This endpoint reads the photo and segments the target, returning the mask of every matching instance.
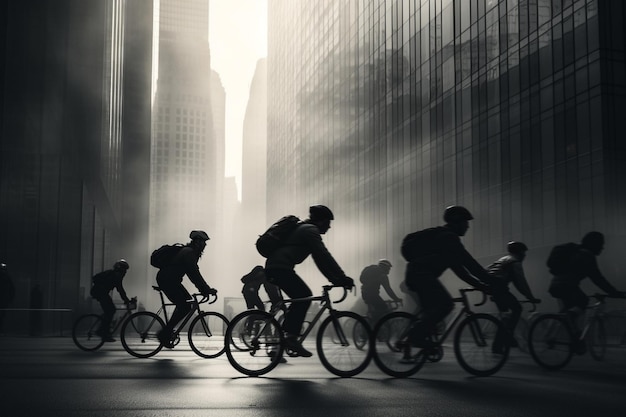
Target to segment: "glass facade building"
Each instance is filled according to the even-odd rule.
[[[504,252],[507,240],[523,240],[531,248],[526,264],[541,295],[549,282],[544,260],[551,245],[565,241],[578,241],[589,230],[603,231],[608,237],[604,260],[609,276],[622,277],[626,268],[618,254],[625,241],[624,192],[621,184],[626,178],[624,123],[626,90],[624,4],[619,1],[584,0],[495,0],[301,1],[280,0],[269,2],[268,73],[268,216],[272,219],[289,211],[304,214],[309,204],[324,203],[333,208],[337,219],[326,239],[349,274],[357,275],[363,267],[385,256],[397,265],[404,265],[398,246],[407,232],[443,223],[441,215],[446,205],[465,204],[476,217],[463,243],[485,264]],[[398,283],[403,272],[391,270]]]

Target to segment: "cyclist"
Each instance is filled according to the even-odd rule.
[[[323,243],[321,235],[325,234],[330,228],[330,224],[334,217],[333,213],[328,207],[321,205],[314,205],[309,208],[309,218],[303,221],[286,239],[282,246],[277,249],[267,258],[265,266],[266,275],[269,282],[275,284],[291,298],[300,298],[312,296],[312,292],[305,282],[295,273],[295,265],[302,263],[310,254],[320,271],[333,284],[349,288],[355,286],[352,278],[347,277]],[[313,354],[302,346],[298,339],[310,302],[299,302],[293,304],[286,313],[283,328],[285,339],[286,347],[300,356],[309,358]]]
[[[199,270],[198,262],[206,246],[206,241],[210,239],[206,232],[199,230],[192,230],[189,236],[191,241],[181,248],[170,263],[158,271],[156,279],[159,286],[176,307],[170,319],[157,336],[160,342],[167,348],[173,348],[172,337],[174,327],[188,314],[192,307],[189,301],[192,297],[182,283],[185,273],[203,296],[216,295],[217,290],[208,285]]]
[[[503,321],[511,336],[510,342],[512,347],[517,347],[518,343],[512,336],[521,316],[522,308],[520,303],[514,295],[509,290],[508,286],[511,282],[521,294],[534,303],[538,303],[541,301],[534,297],[526,279],[522,263],[526,256],[528,249],[527,245],[522,242],[512,241],[507,244],[508,254],[491,263],[487,268],[487,272],[497,280],[501,281],[504,285],[493,299],[499,311],[504,312],[510,311],[509,317]]]
[[[374,322],[391,310],[387,304],[380,295],[380,289],[382,285],[387,294],[392,300],[399,302],[403,300],[395,294],[390,285],[388,275],[391,269],[392,265],[390,261],[386,259],[380,259],[376,265],[370,265],[364,268],[360,275],[361,289],[361,295],[363,300],[366,304]]]
[[[115,288],[120,295],[124,303],[128,305],[130,301],[123,286],[123,280],[129,268],[128,261],[121,259],[114,263],[113,268],[99,273],[92,277],[92,286],[90,291],[90,295],[99,302],[103,311],[102,320],[97,334],[106,342],[113,342],[116,340],[112,337],[110,327],[116,308],[111,297],[110,292]]]
[[[265,312],[265,306],[259,295],[260,286],[263,286],[268,296],[273,307],[275,304],[283,299],[279,289],[276,285],[270,284],[267,280],[265,272],[262,266],[257,265],[247,274],[242,277],[241,280],[243,284],[242,293],[248,309],[252,309],[256,308]]]
[[[550,271],[553,275],[549,290],[551,295],[562,302],[562,311],[567,313],[576,329],[576,320],[584,311],[588,304],[589,298],[580,288],[580,282],[588,276],[594,284],[613,297],[624,297],[625,293],[617,290],[602,274],[599,270],[596,257],[603,251],[605,242],[604,235],[596,231],[590,231],[583,237],[580,245],[574,246],[567,263],[563,269],[552,267]],[[579,346],[579,352],[584,352],[584,346]]]
[[[445,225],[427,229],[419,233],[425,241],[419,245],[419,250],[412,253],[406,269],[405,280],[408,288],[417,293],[422,308],[420,318],[415,324],[409,338],[410,343],[417,347],[430,347],[432,343],[428,337],[436,332],[437,326],[454,308],[453,298],[438,278],[449,268],[461,279],[474,287],[483,291],[489,291],[494,280],[480,264],[470,255],[461,242],[460,237],[465,235],[469,227],[469,221],[474,219],[467,207],[453,205],[446,208],[443,217]]]

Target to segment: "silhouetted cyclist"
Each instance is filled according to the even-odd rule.
[[[254,309],[254,308],[265,311],[265,305],[259,295],[260,288],[262,285],[270,300],[272,307],[278,302],[283,299],[279,289],[276,285],[268,283],[264,268],[258,264],[247,274],[242,277],[241,280],[243,284],[242,293],[248,309]]]
[[[180,249],[170,264],[160,269],[157,274],[156,280],[159,286],[170,300],[176,305],[175,309],[169,321],[158,335],[159,340],[166,348],[173,348],[172,337],[173,331],[175,327],[189,312],[193,306],[188,302],[192,297],[182,283],[183,277],[185,273],[203,296],[216,295],[217,290],[212,288],[207,284],[199,270],[198,262],[206,246],[206,241],[210,239],[206,232],[199,230],[193,230],[189,236],[191,241]]]
[[[604,248],[605,241],[603,233],[593,231],[586,234],[582,239],[581,244],[575,247],[563,269],[550,269],[553,276],[549,289],[549,293],[562,302],[563,311],[569,313],[574,320],[584,311],[588,304],[589,298],[580,288],[580,282],[587,277],[591,279],[594,284],[611,296],[616,297],[624,297],[625,293],[616,289],[602,274],[599,269],[596,258]]]
[[[405,279],[407,287],[418,294],[421,308],[421,318],[415,325],[409,339],[412,345],[419,347],[429,347],[431,343],[427,336],[435,333],[437,325],[442,320],[453,310],[454,304],[451,295],[439,280],[440,276],[449,268],[461,279],[473,287],[485,291],[490,291],[489,283],[495,282],[485,270],[467,251],[461,242],[460,237],[465,235],[469,227],[469,222],[473,217],[469,210],[461,206],[450,206],[445,209],[443,217],[445,225],[427,229],[422,234],[426,241],[417,245],[420,249],[411,255],[407,265]]]
[[[103,311],[101,324],[98,333],[105,342],[113,342],[115,341],[110,332],[110,327],[116,308],[111,297],[110,292],[115,288],[120,295],[124,303],[128,305],[130,301],[123,286],[123,279],[129,268],[128,261],[121,259],[114,263],[113,268],[99,273],[92,277],[92,286],[90,291],[90,295],[99,302]]]
[[[352,278],[347,277],[323,243],[321,235],[326,233],[330,228],[330,223],[334,219],[334,215],[328,207],[321,205],[314,205],[309,208],[309,218],[301,223],[286,239],[282,246],[277,249],[267,258],[265,266],[266,275],[269,282],[275,284],[291,298],[302,298],[312,296],[312,292],[306,283],[295,272],[295,265],[302,263],[310,254],[320,271],[331,283],[351,289],[354,285]],[[299,335],[307,312],[311,302],[294,302],[286,313],[283,325],[286,347],[302,357],[309,357],[313,354],[305,349],[298,340]]]
[[[381,286],[385,290],[387,294],[392,300],[399,302],[403,300],[397,296],[390,285],[388,275],[391,269],[392,265],[390,261],[386,259],[380,259],[377,264],[368,266],[364,268],[360,275],[361,289],[361,295],[363,300],[366,304],[374,322],[391,310],[385,300],[380,296],[380,291]]]
[[[540,300],[534,297],[526,279],[522,263],[526,256],[528,248],[523,242],[512,241],[507,244],[508,254],[500,258],[488,266],[487,270],[490,275],[504,284],[493,298],[500,312],[510,312],[509,316],[503,320],[504,326],[508,329],[511,336],[511,346],[517,347],[518,343],[512,336],[521,316],[522,308],[520,303],[514,295],[509,291],[509,284],[513,283],[518,292],[528,299],[528,300],[538,304]]]

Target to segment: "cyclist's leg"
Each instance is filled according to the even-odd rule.
[[[453,299],[445,287],[435,278],[421,276],[423,277],[417,277],[411,285],[416,291],[419,297],[422,308],[421,312],[420,319],[415,325],[411,337],[411,343],[418,345],[421,344],[429,345],[424,339],[436,332],[437,325],[448,316],[454,307]]]
[[[494,351],[502,351],[502,343],[506,342],[508,336],[510,346],[517,347],[517,342],[513,336],[515,328],[520,318],[522,309],[521,305],[514,295],[510,291],[506,290],[507,291],[501,291],[494,295],[494,301],[500,312],[509,312],[508,317],[502,319],[502,321],[504,328],[508,333],[508,335],[498,335],[494,343]]]
[[[103,340],[111,342],[114,341],[110,333],[111,331],[110,327],[114,315],[116,310],[115,306],[110,295],[107,294],[102,296],[98,300],[103,310],[101,326],[99,331],[101,336]]]
[[[157,281],[160,287],[165,294],[176,306],[169,321],[165,325],[163,329],[158,336],[159,340],[167,347],[171,347],[171,339],[175,326],[190,312],[192,307],[190,303],[186,302],[192,297],[181,282],[170,283],[163,279],[159,280],[157,275]]]
[[[293,303],[285,314],[285,319],[282,328],[286,335],[285,338],[286,347],[302,356],[309,357],[312,353],[303,348],[300,342],[297,340],[309,307],[311,303],[310,301]],[[277,270],[267,269],[266,274],[269,282],[276,285],[291,298],[302,298],[312,296],[312,292],[305,282],[292,270]]]

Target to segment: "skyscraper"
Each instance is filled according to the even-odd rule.
[[[150,231],[152,246],[156,247],[169,242],[187,242],[189,232],[194,229],[203,229],[211,236],[217,225],[217,208],[222,203],[219,182],[223,180],[223,173],[217,173],[217,167],[223,166],[223,146],[218,143],[224,136],[215,130],[214,113],[212,106],[210,53],[208,39],[208,29],[209,13],[208,0],[161,0],[159,14],[159,51],[157,84],[153,116]],[[213,256],[210,240],[204,260]]]
[[[623,2],[589,0],[539,1],[421,1],[410,2],[392,1],[277,1],[269,3],[268,84],[268,211],[271,217],[288,210],[304,210],[312,202],[326,203],[335,209],[337,220],[328,238],[353,272],[377,258],[387,257],[400,266],[399,245],[403,236],[412,230],[442,223],[441,214],[448,204],[465,204],[476,216],[464,243],[486,262],[502,252],[508,239],[523,240],[532,248],[526,262],[532,275],[546,276],[544,261],[548,248],[559,241],[579,240],[584,233],[595,228],[609,235],[606,259],[623,276],[626,265],[608,252],[625,239],[624,194],[619,185],[625,179],[624,148],[619,138],[624,127],[624,74],[624,31],[619,24],[625,13]],[[547,287],[547,279],[537,282],[539,293]]]

